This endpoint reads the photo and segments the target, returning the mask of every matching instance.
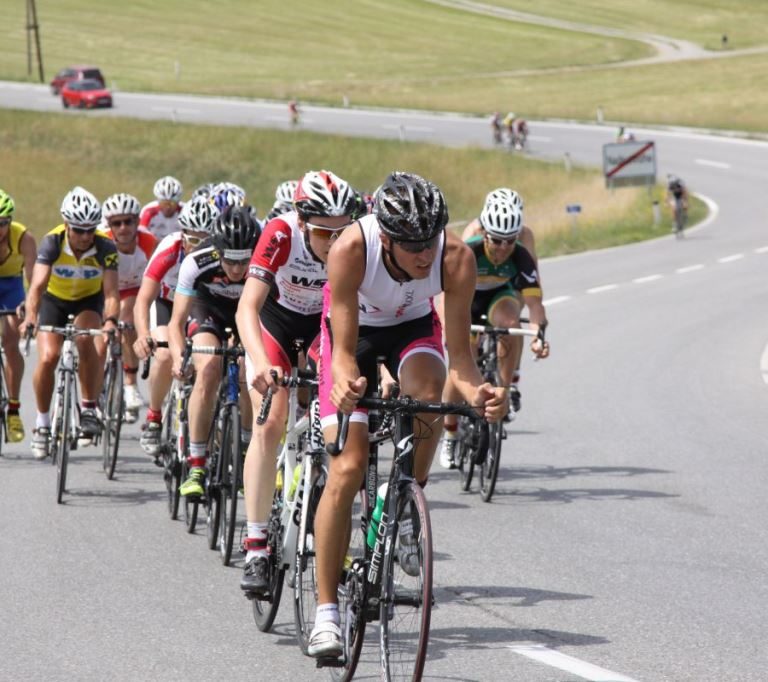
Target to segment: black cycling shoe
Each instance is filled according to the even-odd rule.
[[[80,416],[80,431],[83,437],[92,439],[96,437],[101,433],[102,425],[96,414],[95,410],[91,409],[83,409]]]
[[[240,586],[243,591],[263,596],[269,594],[269,572],[268,559],[265,557],[254,557],[245,564],[243,577],[241,579]]]
[[[519,390],[516,385],[512,385],[509,390],[510,404],[511,407],[514,412],[519,412],[521,408],[521,395]]]

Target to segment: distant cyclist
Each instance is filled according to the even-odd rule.
[[[501,116],[499,112],[494,112],[491,118],[491,123],[492,137],[494,144],[502,144],[502,123]]]
[[[102,219],[101,205],[91,193],[79,186],[72,189],[64,198],[60,210],[64,223],[50,231],[41,241],[26,301],[25,325],[45,325],[64,326],[72,314],[76,327],[109,330],[117,325],[120,306],[118,287],[118,256],[115,244],[104,234],[96,231]],[[54,387],[55,373],[63,342],[62,336],[41,330],[37,335],[39,361],[34,371],[33,384],[38,412],[31,447],[36,458],[45,459],[50,437],[50,406]],[[83,436],[93,438],[101,432],[101,424],[95,410],[102,383],[104,358],[90,336],[80,336],[76,341],[79,358],[79,374],[81,389],[80,428]]]
[[[120,300],[120,321],[129,324],[134,325],[134,310],[144,271],[158,243],[157,239],[148,231],[139,227],[139,217],[141,206],[137,198],[129,194],[121,193],[112,195],[105,200],[102,206],[102,215],[108,229],[107,234],[116,244],[119,256],[118,281]],[[127,421],[132,422],[138,418],[138,412],[143,404],[137,385],[138,359],[133,349],[136,336],[135,330],[125,330],[122,334],[123,363],[125,379],[124,392],[124,399]]]
[[[289,180],[280,183],[276,188],[274,204],[267,215],[265,221],[266,222],[284,213],[290,212],[294,210],[293,200],[295,192],[299,182],[295,180]]]
[[[174,295],[182,262],[192,252],[203,245],[213,229],[213,224],[220,214],[204,195],[199,195],[184,204],[179,220],[180,230],[165,237],[158,246],[148,263],[137,295],[134,315],[137,337],[134,348],[139,358],[144,359],[151,355],[154,341],[168,342],[168,325],[171,318]],[[166,348],[156,348],[149,376],[149,403],[146,421],[142,428],[140,445],[148,455],[157,456],[160,447],[162,404],[172,384],[170,351]]]
[[[300,121],[300,112],[298,107],[298,103],[295,99],[291,99],[288,104],[289,114],[291,125],[296,126]]]
[[[682,179],[675,175],[669,174],[667,185],[666,201],[673,213],[673,230],[681,236],[687,220],[687,213],[689,205],[689,193]]]
[[[37,250],[35,239],[22,224],[13,220],[15,205],[13,198],[0,188],[0,310],[17,310],[17,315],[3,317],[0,326],[2,330],[2,346],[5,357],[5,377],[8,390],[8,404],[6,418],[7,435],[10,442],[21,442],[24,438],[24,427],[19,413],[20,407],[20,390],[24,369],[24,360],[19,350],[19,329],[23,315],[23,305],[25,296],[24,277],[31,281]]]
[[[178,219],[182,205],[180,201],[183,190],[181,183],[175,178],[171,176],[166,176],[157,180],[152,191],[156,199],[145,206],[142,210],[140,216],[140,226],[145,228],[160,241],[167,235],[178,230]]]

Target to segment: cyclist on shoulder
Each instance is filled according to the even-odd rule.
[[[118,256],[115,244],[105,234],[96,231],[102,219],[100,203],[91,193],[78,186],[65,196],[60,209],[64,223],[50,231],[41,241],[27,297],[25,322],[27,326],[44,325],[65,326],[70,314],[74,315],[76,327],[94,329],[102,327],[105,332],[116,327],[120,310],[118,283]],[[55,373],[63,342],[62,336],[49,332],[39,332],[37,336],[39,360],[32,379],[37,406],[36,426],[33,434],[32,449],[36,459],[46,458],[50,433],[50,405],[54,387]],[[104,355],[98,351],[92,336],[79,336],[76,341],[79,358],[79,375],[82,395],[80,427],[83,436],[93,438],[99,434],[101,425],[96,413],[97,400],[103,379]]]
[[[172,380],[170,351],[166,348],[158,348],[153,352],[153,346],[155,341],[168,342],[168,325],[171,319],[173,300],[181,264],[185,257],[203,244],[212,231],[214,222],[219,216],[218,210],[210,204],[207,196],[198,196],[184,204],[179,219],[180,230],[165,237],[154,252],[146,267],[136,300],[134,316],[137,338],[133,349],[142,361],[152,354],[154,359],[149,376],[149,396],[146,422],[143,426],[140,445],[150,456],[157,456],[160,446],[163,401],[170,389]]]
[[[23,318],[25,293],[24,284],[24,277],[31,282],[37,251],[35,239],[20,222],[13,221],[15,205],[12,197],[0,188],[0,310],[17,310],[17,315],[3,317],[0,326],[2,333],[2,347],[6,358],[5,369],[5,378],[8,389],[8,404],[6,418],[7,433],[9,442],[21,442],[24,438],[25,432],[20,413],[20,389],[25,367],[23,357],[19,349],[19,328]]]
[[[227,340],[225,329],[230,328],[237,333],[235,316],[238,302],[242,295],[250,259],[260,233],[259,227],[252,217],[248,206],[229,206],[214,223],[210,245],[192,253],[181,265],[171,318],[168,328],[173,376],[183,379],[182,362],[186,336],[193,338],[195,345],[220,346]],[[204,494],[209,429],[212,422],[218,387],[222,377],[222,357],[211,355],[193,354],[192,359],[195,375],[195,379],[189,402],[189,476],[180,486],[181,496],[199,497]],[[242,441],[250,441],[251,416],[248,402],[243,400]]]
[[[687,211],[689,204],[689,192],[682,179],[669,173],[668,177],[666,197],[666,202],[674,212],[679,203],[683,209]]]
[[[134,312],[136,301],[144,271],[158,243],[156,238],[146,230],[139,228],[139,217],[141,206],[137,198],[129,194],[121,193],[109,196],[102,204],[102,216],[107,228],[107,234],[116,244],[119,256],[118,281],[120,300],[120,308],[119,321],[134,325]],[[133,349],[133,345],[136,340],[136,330],[126,329],[122,334],[123,367],[125,378],[124,392],[125,410],[131,417],[130,421],[136,421],[138,411],[143,404],[137,385],[138,359]]]
[[[268,222],[250,263],[249,276],[238,308],[237,321],[246,352],[247,381],[254,411],[258,411],[267,388],[277,386],[272,371],[279,377],[299,364],[295,341],[302,339],[308,344],[318,336],[323,302],[322,288],[327,280],[326,263],[331,246],[351,222],[351,213],[355,205],[355,194],[347,182],[328,171],[310,171],[304,175],[295,192],[294,211],[282,214]],[[278,389],[274,395],[268,419],[262,426],[255,425],[245,462],[244,476],[248,534],[245,543],[247,553],[241,589],[263,595],[268,590],[267,525],[275,488],[276,454],[287,415],[287,392]]]
[[[445,228],[449,216],[443,195],[435,185],[415,174],[392,172],[376,193],[374,213],[362,218],[338,240],[329,254],[328,269],[329,276],[321,330],[320,388],[321,415],[326,441],[332,440],[336,430],[336,409],[352,414],[348,437],[343,452],[330,461],[329,477],[315,519],[318,592],[316,622],[308,649],[311,656],[337,656],[342,648],[336,590],[350,534],[352,503],[361,486],[368,458],[367,414],[354,408],[358,399],[376,389],[377,358],[384,355],[389,372],[399,380],[403,394],[422,400],[440,401],[446,374],[441,327],[431,299],[444,290],[446,302],[446,340],[450,361],[448,371],[461,395],[493,422],[503,418],[507,409],[506,389],[485,384],[473,360],[468,333],[472,294],[475,288],[475,263],[470,249]],[[429,416],[415,420],[415,448],[414,477],[424,486],[441,431]],[[402,549],[409,552],[414,539],[401,536]]]
[[[476,261],[477,282],[472,303],[472,323],[482,324],[484,315],[490,325],[506,328],[519,328],[521,308],[527,305],[532,329],[537,330],[546,324],[546,312],[542,303],[542,293],[535,259],[518,240],[523,226],[522,200],[515,191],[505,188],[500,188],[489,193],[479,220],[483,232],[482,236],[471,236],[466,242]],[[520,411],[521,402],[518,384],[520,378],[519,367],[522,351],[522,337],[507,336],[499,338],[499,370],[503,385],[509,387],[512,412]],[[448,414],[444,419],[445,430],[439,463],[445,468],[454,468],[453,456],[456,444],[457,418]],[[450,402],[459,399],[460,395],[449,376],[443,394],[443,400]],[[534,338],[531,348],[538,357],[548,357],[550,344]]]
[[[183,190],[181,183],[175,178],[171,176],[166,176],[157,180],[153,189],[155,200],[145,205],[140,214],[140,225],[155,236],[158,240],[162,240],[167,235],[178,230],[178,219],[183,205],[180,201]]]

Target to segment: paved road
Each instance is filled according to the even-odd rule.
[[[765,309],[768,259],[764,178],[768,176],[768,145],[758,143],[655,131],[661,172],[676,171],[719,207],[716,218],[680,242],[668,239],[542,263],[551,320],[552,359],[525,365],[522,414],[510,430],[499,487],[493,503],[485,506],[475,493],[459,494],[455,474],[434,469],[429,489],[437,549],[436,599],[427,676],[436,680],[622,680],[761,681],[766,675],[768,534],[764,520],[767,390],[759,367],[768,336]],[[237,588],[238,568],[223,569],[200,535],[189,536],[165,515],[163,484],[157,471],[128,440],[114,482],[105,481],[95,452],[76,455],[65,505],[54,503],[55,471],[30,459],[27,447],[7,446],[0,468],[4,488],[0,542],[0,605],[0,679],[176,679],[211,675],[233,679],[324,679],[294,646],[290,603],[283,604],[273,635],[258,634]],[[458,116],[306,109],[305,126],[375,136],[404,136],[449,144],[487,143],[486,122]],[[221,123],[281,126],[282,105],[120,94],[114,113],[170,116],[168,106],[183,120],[223,119]],[[613,131],[598,127],[533,122],[531,141],[535,155],[594,164]],[[0,84],[0,103],[9,107],[58,105],[44,90]],[[359,679],[377,677],[371,649]],[[27,423],[33,419],[28,389],[23,397]]]

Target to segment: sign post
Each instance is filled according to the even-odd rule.
[[[577,232],[577,220],[582,208],[580,204],[567,204],[566,207],[566,213],[571,215],[571,228],[572,236],[576,237],[575,236]]]

